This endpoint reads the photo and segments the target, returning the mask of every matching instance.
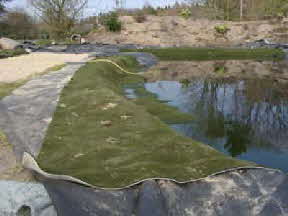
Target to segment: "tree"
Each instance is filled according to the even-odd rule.
[[[71,31],[75,24],[77,20],[81,15],[84,9],[87,4],[88,0],[30,0],[31,5],[33,6],[36,12],[43,21],[44,23],[48,25],[50,31],[54,36],[58,38],[62,38],[66,36],[71,33]]]
[[[9,37],[15,39],[21,39],[34,38],[37,30],[33,21],[32,17],[27,14],[23,8],[15,8],[17,9],[7,11],[1,18],[0,25],[0,36]]]
[[[267,11],[269,15],[274,16],[287,16],[288,14],[288,0],[268,0],[267,3],[268,3],[266,7],[266,11]]]
[[[244,19],[243,18],[243,0],[240,0],[240,20]]]
[[[7,2],[11,1],[13,0],[0,0],[0,13],[3,13],[5,8],[4,4]]]

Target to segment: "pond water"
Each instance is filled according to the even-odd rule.
[[[218,150],[226,154],[240,159],[252,161],[260,165],[280,169],[288,173],[288,85],[282,82],[278,82],[273,73],[280,74],[284,74],[286,69],[282,64],[269,63],[265,62],[261,63],[257,62],[261,67],[266,64],[264,73],[271,79],[262,79],[261,76],[254,77],[240,76],[230,76],[237,73],[226,68],[221,69],[221,75],[215,76],[209,76],[208,73],[204,76],[191,76],[199,73],[188,66],[184,72],[179,73],[181,66],[169,63],[169,67],[162,67],[161,72],[162,76],[152,77],[145,85],[145,89],[152,93],[156,94],[161,101],[167,101],[169,105],[177,107],[181,111],[189,113],[196,119],[191,123],[169,125],[175,130],[193,139],[209,145]],[[261,71],[249,68],[253,62],[238,62],[236,63],[242,67],[241,71],[245,70],[246,74],[256,72],[261,75]],[[196,65],[201,69],[201,64],[207,68],[207,63],[198,63],[189,63]],[[128,89],[127,93],[133,94],[133,90]],[[211,74],[216,73],[213,68]],[[230,66],[229,62],[224,63]],[[266,69],[268,64],[270,69]],[[169,73],[174,75],[169,77]]]

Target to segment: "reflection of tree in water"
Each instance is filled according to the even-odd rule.
[[[206,137],[211,138],[226,138],[227,140],[225,147],[234,157],[246,151],[248,145],[259,145],[262,147],[277,149],[288,149],[287,139],[288,140],[287,130],[288,128],[288,107],[287,98],[282,94],[283,90],[274,87],[272,82],[267,82],[256,80],[237,81],[229,80],[212,80],[207,79],[203,80],[193,81],[187,89],[182,93],[189,95],[181,106],[190,107],[189,112],[193,113],[198,119],[198,127],[204,132]]]
[[[227,128],[226,127],[226,132],[227,140],[224,146],[227,151],[229,152],[232,157],[235,157],[240,155],[243,153],[247,152],[247,147],[250,143],[250,129],[248,126],[239,124],[240,123],[231,122]]]
[[[216,110],[212,109],[212,107],[208,110],[207,127],[205,133],[207,137],[211,138],[215,138],[224,137],[225,135],[225,120],[223,115]]]

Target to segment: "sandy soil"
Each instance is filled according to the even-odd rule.
[[[24,170],[22,166],[19,162],[16,161],[16,158],[14,154],[12,146],[9,144],[7,142],[4,138],[0,130],[0,180],[4,180],[25,181],[33,181],[33,179],[34,179],[32,175],[28,170]]]
[[[206,77],[223,78],[243,78],[241,79],[250,78],[269,79],[283,83],[288,84],[288,66],[287,61],[274,62],[270,61],[266,61],[240,60],[217,60],[215,61],[179,61],[175,62],[171,61],[167,62],[160,62],[155,66],[151,68],[149,72],[145,73],[145,75],[149,82],[154,82],[158,80],[178,80],[178,81],[186,79],[190,80],[201,77],[202,78]]]
[[[51,67],[65,63],[70,62],[77,62],[82,61],[89,56],[86,54],[63,54],[35,52],[35,53],[4,59],[0,59],[0,83],[2,82],[9,83],[24,79],[30,76],[35,74],[40,73]]]
[[[10,83],[25,79],[42,72],[56,65],[59,65],[70,62],[81,62],[87,60],[89,54],[66,54],[44,53],[36,53],[38,52],[27,55],[25,55],[4,59],[0,59],[0,83]],[[12,146],[8,144],[6,139],[3,136],[0,130],[0,180],[33,181],[33,177],[29,171],[23,169],[22,165],[16,159]]]
[[[164,47],[169,46],[200,46],[204,47],[211,46],[227,46],[236,45],[265,38],[271,38],[272,41],[287,42],[287,32],[282,33],[280,29],[283,29],[281,22],[276,22],[272,24],[269,20],[261,21],[237,22],[202,19],[185,19],[179,16],[147,16],[145,22],[141,23],[137,23],[132,16],[121,16],[120,19],[123,25],[123,30],[119,33],[108,32],[103,28],[96,32],[91,32],[88,36],[87,41],[92,42],[97,42],[117,44],[119,43],[126,44],[153,45],[159,45]],[[227,24],[230,29],[225,37],[216,33],[215,26],[220,24]]]

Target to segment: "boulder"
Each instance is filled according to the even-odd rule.
[[[11,50],[15,49],[20,46],[20,43],[12,39],[6,38],[4,38],[4,37],[0,39],[0,48],[4,49]]]

